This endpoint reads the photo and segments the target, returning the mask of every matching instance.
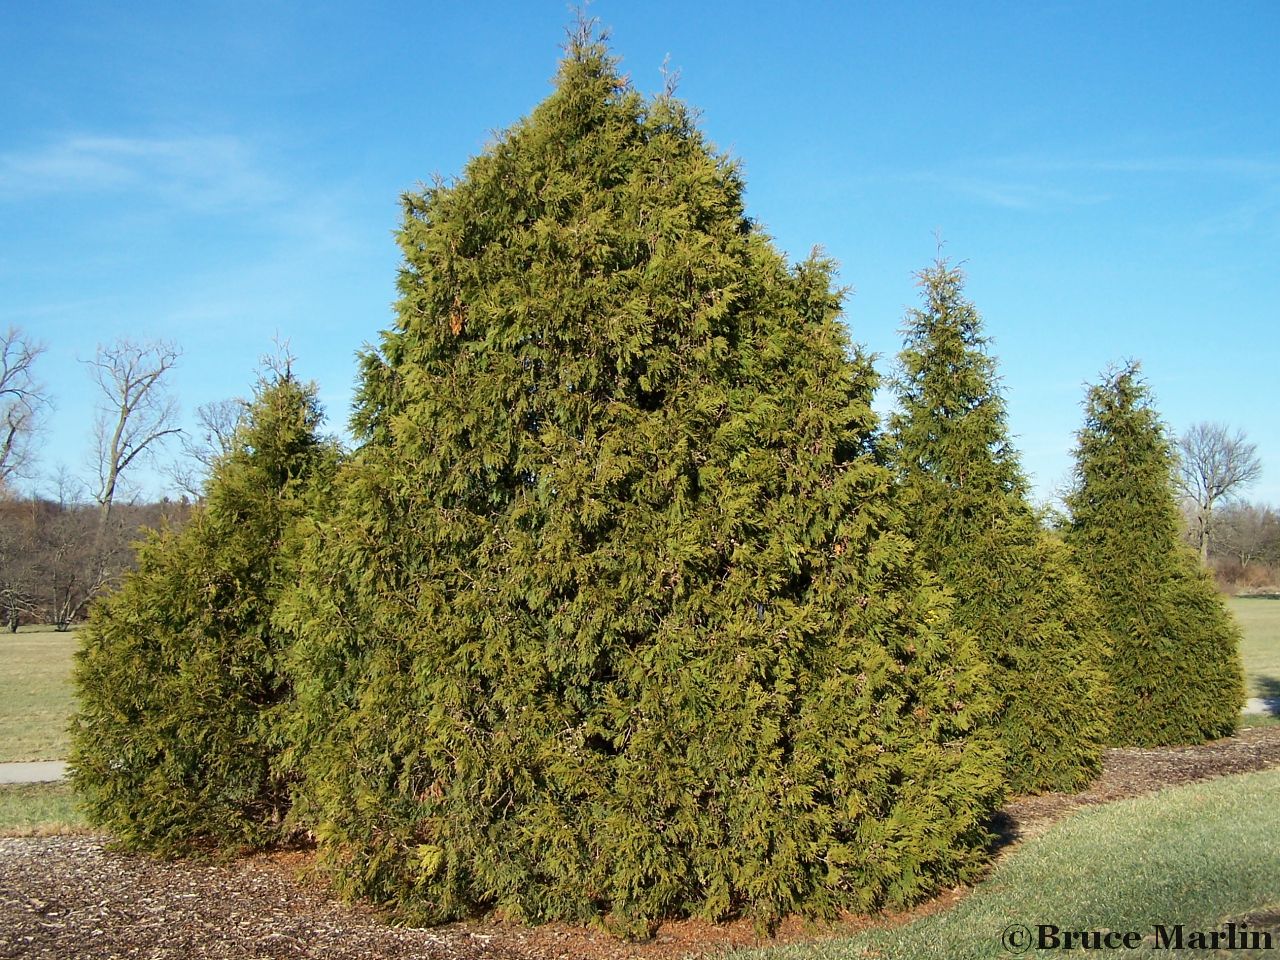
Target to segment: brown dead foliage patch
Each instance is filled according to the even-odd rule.
[[[337,902],[313,881],[299,878],[311,861],[310,853],[294,851],[258,855],[219,865],[117,854],[104,848],[105,837],[91,836],[0,838],[0,958],[181,958],[230,960],[291,958],[469,960],[672,960],[761,943],[750,922],[714,924],[691,920],[663,923],[646,944],[622,943],[599,931],[555,923],[532,928],[491,918],[424,929],[393,927],[371,908]],[[1280,726],[1250,728],[1231,738],[1199,747],[1109,750],[1102,776],[1086,790],[1074,795],[1053,794],[1017,799],[1005,807],[997,823],[1004,845],[1037,834],[1076,808],[1153,792],[1174,785],[1280,765]],[[908,913],[849,918],[821,927],[796,918],[781,924],[770,944],[844,936],[875,925],[894,924],[949,908],[966,892],[954,889]]]

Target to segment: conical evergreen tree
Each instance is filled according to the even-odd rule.
[[[1233,732],[1245,697],[1237,629],[1210,578],[1179,537],[1179,517],[1174,493],[1172,449],[1135,363],[1111,372],[1088,392],[1085,425],[1078,435],[1075,488],[1068,498],[1071,522],[1066,533],[1087,576],[1095,583],[1112,640],[1111,680],[1115,691],[1115,743],[1124,745],[1152,746],[1200,742]]]
[[[993,684],[1003,701],[995,723],[1007,756],[1010,789],[1017,792],[1076,789],[1098,772],[1109,729],[1105,665],[1107,638],[1087,584],[1074,567],[1063,544],[1042,530],[1027,500],[1026,482],[1008,435],[1005,405],[998,387],[995,358],[988,353],[980,315],[963,293],[963,271],[940,260],[918,275],[925,306],[907,313],[897,386],[899,410],[890,419],[892,446],[901,481],[908,531],[923,557],[956,592],[956,622],[973,633],[993,669]]]
[[[107,828],[127,845],[171,854],[207,847],[255,846],[280,838],[292,780],[277,762],[287,743],[282,713],[291,695],[284,664],[290,638],[270,625],[277,597],[296,578],[297,524],[334,470],[336,449],[316,435],[321,416],[313,386],[301,384],[286,368],[263,378],[239,431],[235,449],[214,465],[203,502],[180,531],[163,532],[138,546],[138,565],[117,591],[96,604],[82,635],[74,673],[80,705],[73,723],[72,778],[94,824]]]
[[[489,904],[526,920],[607,918],[625,933],[672,913],[781,915],[905,901],[969,873],[982,854],[984,820],[1000,791],[998,754],[978,736],[989,706],[980,660],[948,626],[945,596],[922,576],[892,524],[891,475],[871,457],[873,372],[864,356],[849,360],[827,262],[814,258],[791,270],[744,213],[738,170],[707,147],[685,108],[667,96],[647,103],[624,82],[602,44],[582,33],[571,42],[552,96],[469,165],[460,181],[406,197],[398,320],[364,362],[355,424],[363,445],[343,473],[336,516],[317,521],[294,611],[306,787],[301,808],[342,888],[438,921]]]

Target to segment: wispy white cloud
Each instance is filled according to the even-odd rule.
[[[1121,155],[1051,156],[1026,154],[964,159],[933,168],[886,171],[858,177],[865,182],[909,184],[930,188],[992,206],[1015,211],[1038,212],[1105,204],[1131,194],[1141,181],[1157,179],[1166,186],[1170,181],[1211,182],[1229,187],[1238,195],[1237,203],[1203,224],[1206,230],[1232,232],[1263,228],[1272,221],[1280,188],[1280,157],[1263,156]]]
[[[1026,174],[1104,174],[1109,173],[1144,175],[1167,174],[1231,178],[1266,181],[1280,179],[1280,158],[1218,155],[1174,155],[1051,157],[1032,155],[1014,155],[990,159],[989,165]]]
[[[122,221],[140,211],[177,220],[198,216],[224,216],[241,225],[262,229],[265,234],[304,242],[311,250],[345,250],[359,235],[351,184],[340,182],[300,184],[293,170],[285,171],[281,158],[237,136],[140,137],[79,135],[56,140],[35,148],[0,152],[0,205],[70,201],[101,206],[102,215]]]
[[[1005,177],[957,172],[930,172],[902,174],[902,179],[933,186],[1002,208],[1027,211],[1099,204],[1109,199],[1109,194],[1093,190],[1072,189],[1062,185],[1042,183],[1023,177]]]
[[[234,209],[263,203],[275,193],[273,181],[258,165],[251,150],[238,138],[229,136],[159,138],[82,135],[67,137],[36,148],[0,153],[0,202],[14,202],[64,194],[115,194],[130,193],[148,195],[185,208],[204,210]]]
[[[1041,170],[1045,176],[1109,182],[1127,189],[1144,179],[1183,183],[1187,191],[1199,191],[1209,186],[1229,199],[1221,200],[1215,212],[1190,221],[1187,228],[1197,236],[1205,237],[1255,234],[1280,235],[1280,157],[1264,155],[1147,155],[1083,158],[1007,158],[1005,162],[1013,169],[1022,171]]]
[[[1194,227],[1200,237],[1235,236],[1246,234],[1264,233],[1273,239],[1280,236],[1280,180],[1278,182],[1262,189],[1209,217],[1201,219]]]

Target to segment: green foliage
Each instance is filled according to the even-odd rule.
[[[925,306],[907,313],[898,390],[899,411],[890,420],[894,455],[900,476],[908,531],[922,556],[956,592],[956,621],[972,633],[992,667],[993,684],[1003,700],[995,723],[1007,757],[1010,789],[1015,792],[1076,789],[1098,772],[1108,727],[1105,663],[1107,641],[1093,598],[1061,542],[1042,530],[1026,499],[1026,484],[1009,440],[1003,400],[998,389],[995,359],[987,353],[980,315],[963,294],[964,273],[941,260],[918,275]]]
[[[966,639],[949,628],[946,597],[918,570],[908,542],[892,530],[891,474],[872,457],[874,375],[865,356],[850,359],[827,263],[815,257],[792,269],[744,214],[739,171],[705,144],[685,107],[665,96],[647,103],[623,82],[601,44],[579,36],[562,65],[555,94],[469,165],[460,181],[405,197],[398,321],[363,362],[356,425],[363,444],[341,473],[334,516],[315,520],[298,589],[283,612],[300,639],[293,666],[299,705],[297,761],[306,776],[297,814],[318,836],[321,856],[344,891],[391,903],[416,920],[442,920],[491,904],[520,919],[600,919],[625,934],[672,913],[748,914],[766,923],[793,909],[819,914],[909,900],[970,874],[982,856],[983,826],[999,791],[999,758],[980,734],[989,706],[984,674]]]
[[[107,828],[127,845],[170,853],[214,846],[258,845],[279,838],[289,802],[290,776],[275,763],[284,746],[280,714],[291,693],[283,667],[288,638],[270,624],[279,593],[296,576],[297,523],[334,469],[335,450],[316,436],[321,416],[313,387],[299,383],[287,370],[261,383],[233,450],[214,465],[206,497],[181,532],[163,531],[139,545],[137,570],[126,576],[121,588],[96,604],[83,631],[74,671],[80,706],[72,725],[71,775],[94,824]]]
[[[1084,571],[1097,588],[1104,620],[1112,635],[1111,679],[1115,692],[1115,743],[1147,746],[1193,743],[1230,734],[1237,724],[1244,697],[1242,669],[1238,652],[1239,632],[1207,572],[1179,537],[1171,447],[1135,363],[1111,372],[1087,394],[1085,425],[1078,435],[1075,488],[1067,500],[1072,519],[1066,535]]]

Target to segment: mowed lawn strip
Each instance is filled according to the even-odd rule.
[[[18,836],[31,834],[44,835],[88,830],[85,817],[69,784],[65,782],[22,785],[0,785],[0,836]]]
[[[73,654],[77,643],[74,633],[35,628],[24,628],[15,634],[0,632],[0,762],[27,760],[54,760],[66,758],[69,742],[67,727],[74,708],[74,696],[71,678]]]
[[[1243,635],[1241,653],[1245,668],[1248,696],[1280,699],[1280,599],[1253,597],[1239,597],[1228,600],[1229,606],[1241,627]]]
[[[738,960],[753,957],[787,960],[830,960],[865,957],[977,960],[1013,955],[1001,943],[1001,932],[1015,923],[1036,931],[1041,923],[1075,931],[1138,931],[1151,938],[1157,924],[1183,924],[1186,931],[1219,929],[1223,921],[1280,905],[1280,770],[1267,770],[1164,790],[1159,793],[1082,810],[1040,836],[1022,844],[994,869],[992,875],[954,908],[893,929],[873,931],[845,940],[732,955]]]

